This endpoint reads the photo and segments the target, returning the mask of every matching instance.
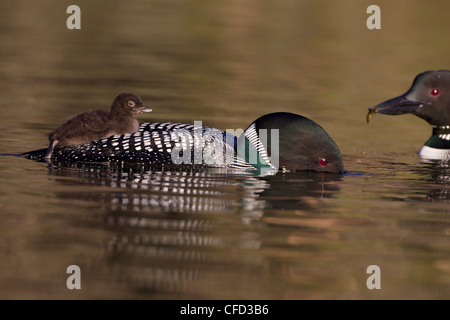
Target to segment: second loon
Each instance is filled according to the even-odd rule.
[[[292,171],[307,170],[322,172],[341,173],[345,172],[342,156],[337,145],[324,129],[312,120],[297,114],[284,112],[277,112],[262,116],[256,120],[238,137],[228,132],[203,126],[178,123],[142,123],[136,133],[114,135],[106,138],[75,146],[68,146],[56,147],[51,156],[52,163],[103,162],[147,163],[151,166],[195,165],[213,167],[227,167],[231,168],[288,170]],[[45,161],[46,149],[40,149],[17,155],[30,159],[41,161]]]
[[[406,114],[407,113],[413,114],[427,121],[433,128],[432,135],[420,150],[419,154],[421,158],[431,160],[450,160],[450,70],[439,70],[435,71],[426,71],[416,76],[410,89],[404,94],[381,103],[369,109],[367,120],[368,123],[372,114],[376,113],[392,115]]]

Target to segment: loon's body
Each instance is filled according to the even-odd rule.
[[[244,167],[249,167],[243,160],[231,159],[227,164],[224,155],[229,154],[236,156],[232,145],[225,142],[235,143],[237,137],[229,136],[224,132],[216,129],[214,139],[209,139],[209,130],[215,129],[179,123],[168,123],[142,123],[137,132],[120,135],[115,135],[88,143],[75,146],[67,146],[55,149],[51,158],[52,162],[57,163],[92,162],[113,162],[146,163],[156,166],[161,165],[203,165],[207,164],[212,167],[219,167],[232,166],[240,164]],[[38,150],[22,154],[23,156],[35,160],[43,160],[42,154],[44,150]],[[203,154],[203,150],[213,149],[221,150],[221,154],[212,155],[212,159],[207,159]]]
[[[102,110],[96,110],[89,112],[76,115],[64,123],[49,135],[50,144],[46,153],[45,158],[50,159],[53,151],[56,145],[65,146],[74,146],[105,138],[110,136],[136,132],[139,128],[139,122],[133,117],[144,112],[149,112],[152,110],[144,105],[140,97],[131,93],[122,93],[115,98],[112,104],[109,112]]]
[[[156,166],[170,166],[177,165],[239,168],[250,169],[263,169],[308,170],[341,173],[345,171],[341,154],[337,146],[325,130],[313,121],[297,114],[280,112],[263,116],[253,122],[239,138],[227,132],[217,129],[201,126],[177,123],[142,123],[137,132],[130,134],[116,135],[77,146],[65,146],[54,150],[50,160],[55,163],[94,162],[112,162],[145,163]],[[43,160],[45,156],[45,149],[22,153],[20,156],[36,160]]]
[[[426,71],[416,76],[410,89],[405,93],[395,98],[391,99],[379,104],[375,107],[369,108],[368,121],[371,115],[377,113],[392,115],[396,115],[408,113],[413,114],[427,121],[433,128],[431,137],[425,143],[419,152],[420,157],[424,159],[435,160],[450,160],[450,70],[439,70],[437,71]]]

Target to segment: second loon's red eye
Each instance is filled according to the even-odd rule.
[[[437,96],[439,93],[439,89],[437,88],[433,88],[431,92],[431,93],[433,96]]]
[[[319,160],[320,165],[324,166],[327,165],[327,160],[323,158]]]

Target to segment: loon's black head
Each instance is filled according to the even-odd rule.
[[[377,113],[392,115],[396,115],[410,113],[415,115],[425,120],[433,126],[445,126],[450,125],[450,70],[439,70],[437,71],[426,71],[416,76],[410,89],[405,93],[395,98],[388,100],[369,109],[367,121],[369,121],[371,115]]]
[[[345,171],[342,157],[339,148],[323,128],[313,121],[303,116],[291,113],[281,112],[264,115],[257,119],[245,130],[245,134],[242,134],[238,142],[238,152],[245,153],[240,155],[248,162],[257,167],[262,167],[267,166],[294,171],[303,170],[311,170],[321,172],[341,173]],[[258,155],[257,163],[252,159],[251,152],[253,149]]]
[[[130,93],[121,93],[115,98],[112,104],[111,109],[111,116],[118,115],[132,115],[132,116],[141,114],[143,112],[150,112],[153,110],[148,107],[144,105],[142,99],[137,95]]]

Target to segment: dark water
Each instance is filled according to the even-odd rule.
[[[262,114],[277,111],[295,112],[311,118],[324,127],[340,147],[348,173],[344,175],[304,173],[281,173],[270,176],[218,169],[165,171],[111,166],[50,167],[46,164],[12,157],[0,157],[0,299],[28,298],[56,299],[450,299],[450,170],[447,166],[421,162],[416,153],[432,131],[425,122],[412,116],[389,117],[377,114],[368,126],[365,122],[367,108],[406,91],[417,73],[432,69],[448,69],[449,1],[377,1],[382,16],[381,30],[366,29],[368,1],[192,1],[76,1],[81,9],[81,30],[68,30],[66,25],[68,1],[4,1],[0,2],[0,152],[21,152],[46,147],[48,132],[74,114],[108,106],[118,93],[126,91],[138,93],[154,112],[140,116],[139,121],[173,121],[189,123],[198,122],[222,129],[244,129]],[[66,268],[75,264],[81,269],[81,290],[68,290]],[[366,284],[369,265],[378,265],[381,272],[381,289],[369,290]]]

